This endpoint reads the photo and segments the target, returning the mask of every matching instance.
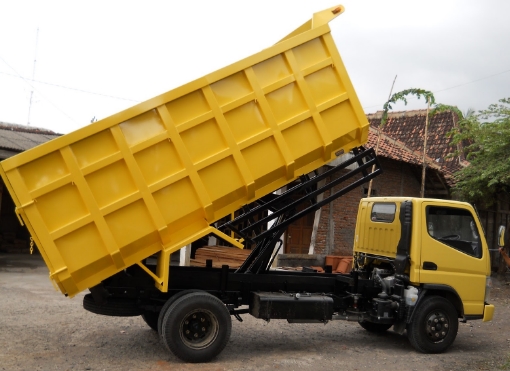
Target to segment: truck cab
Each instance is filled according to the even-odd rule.
[[[440,307],[450,307],[445,312],[453,308],[457,316],[463,320],[476,319],[491,320],[493,316],[494,306],[487,303],[491,284],[489,251],[479,219],[473,207],[467,203],[447,200],[397,197],[362,198],[359,206],[354,245],[354,269],[374,276],[381,275],[381,284],[390,298],[398,286],[393,286],[393,282],[404,282],[404,288],[409,297],[409,289],[414,293],[408,302],[410,310],[407,315],[407,324],[416,323],[420,327],[420,321],[411,321],[412,317],[422,312],[413,308],[420,308],[419,304],[432,298],[434,302],[441,302]],[[431,327],[427,333],[444,342],[449,331],[434,332]],[[445,320],[445,317],[436,318],[437,314],[432,312],[424,315],[423,321]],[[456,322],[451,319],[448,328],[456,327]],[[411,327],[407,326],[408,336],[412,334]],[[433,351],[433,349],[421,349],[425,351]]]

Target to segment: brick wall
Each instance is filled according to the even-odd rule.
[[[355,225],[357,216],[357,212],[360,199],[366,196],[368,183],[353,190],[329,204],[322,207],[316,235],[314,253],[326,255],[351,255],[354,238]],[[384,171],[383,174],[375,178],[373,182],[372,188],[375,192],[374,196],[402,196],[419,197],[420,191],[420,183],[411,170],[410,165],[402,162],[382,158],[378,158]],[[334,190],[341,189],[344,185],[340,184]]]

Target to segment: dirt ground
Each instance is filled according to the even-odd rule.
[[[140,317],[118,318],[95,315],[82,309],[82,294],[72,299],[66,298],[54,289],[47,276],[49,272],[39,256],[0,254],[0,370],[184,370],[324,370],[328,369],[347,370],[491,370],[510,369],[510,286],[504,281],[493,280],[492,302],[496,307],[495,320],[488,323],[477,321],[461,323],[456,341],[446,353],[438,355],[424,355],[413,350],[405,336],[390,331],[382,335],[369,334],[356,323],[336,321],[324,325],[312,324],[289,324],[283,320],[274,320],[268,323],[244,314],[242,324],[234,319],[231,339],[225,350],[212,362],[205,364],[187,364],[180,361],[166,350],[155,332],[146,325]]]

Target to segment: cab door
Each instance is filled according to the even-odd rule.
[[[487,267],[486,259],[488,259],[485,241],[481,236],[481,230],[476,217],[472,214],[470,209],[444,202],[440,204],[427,202],[423,202],[421,208],[421,250],[420,279],[421,283],[439,284],[449,286],[457,292],[463,302],[465,315],[478,315],[483,314]]]

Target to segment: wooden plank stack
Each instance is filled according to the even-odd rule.
[[[252,250],[242,250],[234,247],[212,246],[206,246],[201,248],[197,249],[194,259],[190,259],[190,266],[205,267],[208,259],[212,260],[214,268],[221,268],[222,265],[227,265],[231,268],[238,268],[246,259]]]

